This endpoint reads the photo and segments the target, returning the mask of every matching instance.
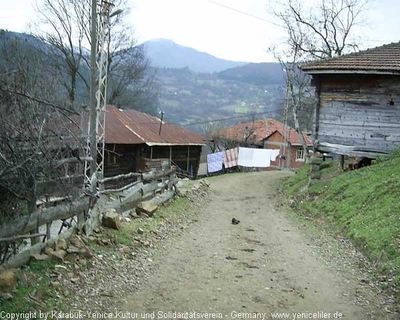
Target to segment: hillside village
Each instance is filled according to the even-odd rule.
[[[97,78],[91,76],[90,55],[70,56],[68,63],[52,51],[48,40],[0,29],[0,107],[3,115],[0,127],[0,290],[1,319],[15,313],[33,313],[26,319],[36,319],[36,312],[58,310],[62,318],[73,311],[73,318],[95,318],[102,313],[118,318],[123,310],[143,311],[142,317],[154,317],[157,311],[169,318],[186,318],[188,310],[203,311],[206,305],[217,315],[233,318],[264,318],[276,311],[309,314],[323,310],[331,314],[345,314],[348,319],[395,319],[400,313],[400,210],[397,199],[400,135],[399,42],[285,66],[278,63],[257,63],[229,62],[180,46],[169,67],[167,56],[145,70],[145,46],[134,50],[142,62],[134,65],[141,78],[132,78],[123,71],[135,67],[128,58],[119,60],[116,66],[108,66],[119,56],[101,49],[103,38],[98,41]],[[185,60],[189,54],[204,58],[196,70],[180,66],[178,62],[196,65],[196,59]],[[157,42],[147,46],[156,60]],[[176,49],[177,45],[161,41],[161,49],[170,46]],[[302,77],[306,83],[292,83]]]

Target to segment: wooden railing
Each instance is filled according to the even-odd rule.
[[[33,212],[16,220],[5,223],[0,226],[0,267],[18,267],[25,264],[29,259],[31,254],[40,252],[46,244],[46,242],[54,238],[52,226],[54,222],[58,221],[61,227],[56,237],[60,234],[63,227],[78,229],[83,229],[87,235],[90,235],[95,227],[99,224],[102,213],[112,208],[121,211],[123,206],[130,206],[143,199],[155,198],[155,202],[161,202],[156,198],[157,194],[163,194],[162,199],[166,200],[170,198],[174,195],[174,189],[173,187],[176,183],[176,168],[144,173],[131,173],[105,178],[99,181],[100,184],[104,184],[109,181],[119,181],[133,177],[137,180],[122,187],[115,189],[107,189],[94,193],[86,190],[75,200],[65,204],[43,209],[39,211]],[[30,239],[31,245],[25,249],[29,252],[24,254],[18,252],[18,244],[24,239]],[[111,201],[110,195],[113,195],[115,199]],[[46,230],[41,232],[38,230]]]

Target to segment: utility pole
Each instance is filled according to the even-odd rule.
[[[161,135],[162,126],[163,122],[164,111],[159,112],[161,113],[160,125],[159,130],[159,135]]]
[[[91,71],[90,86],[90,97],[89,120],[87,140],[86,153],[89,153],[92,161],[85,161],[85,185],[90,186],[90,190],[94,192],[97,185],[97,181],[103,178],[104,168],[105,130],[105,120],[107,93],[108,61],[109,49],[110,19],[123,11],[119,9],[113,12],[110,12],[114,5],[111,1],[101,0],[99,8],[101,9],[97,13],[97,0],[91,0],[91,52],[90,67]]]
[[[96,113],[97,115],[96,107],[97,103],[96,96],[96,84],[97,62],[96,64],[97,52],[97,0],[92,0],[91,5],[91,47],[90,68],[91,72],[90,83],[90,97],[89,120],[89,127],[90,153],[92,160],[90,163],[90,170],[89,181],[93,176],[96,172],[97,156],[97,148],[96,125]],[[84,175],[87,175],[86,171]]]

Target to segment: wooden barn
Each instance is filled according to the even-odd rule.
[[[105,157],[104,176],[106,177],[124,173],[146,171],[144,159],[169,159],[171,164],[177,166],[178,171],[184,172],[191,177],[196,177],[200,159],[201,150],[205,140],[203,136],[185,129],[176,125],[165,123],[158,118],[135,110],[122,110],[118,109],[114,106],[107,106],[105,140],[106,144]]]
[[[275,161],[271,161],[271,168],[290,169],[295,169],[301,167],[305,162],[305,153],[301,143],[297,132],[292,128],[275,119],[264,119],[246,123],[244,123],[230,127],[222,131],[221,135],[228,141],[226,141],[228,148],[237,146],[250,147],[269,149],[280,149],[280,155]],[[312,147],[312,142],[308,136],[304,133],[302,133],[308,147]]]
[[[301,67],[303,71],[311,75],[318,100],[314,113],[314,119],[313,136],[316,150],[323,152],[330,152],[343,155],[366,158],[375,158],[379,155],[386,154],[400,145],[400,43],[394,43],[334,58],[311,63]]]

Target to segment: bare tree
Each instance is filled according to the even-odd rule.
[[[257,144],[257,140],[255,124],[257,120],[256,118],[257,116],[255,112],[250,112],[248,115],[250,119],[250,122],[237,121],[237,123],[231,127],[227,128],[226,126],[222,125],[220,121],[216,120],[211,120],[203,124],[202,129],[204,134],[209,142],[210,148],[213,152],[220,151],[221,148],[226,150],[240,146],[245,147],[249,147],[253,146]]]
[[[131,108],[155,115],[158,107],[158,94],[160,90],[154,80],[155,76],[155,71],[149,67],[147,59],[141,46],[134,46],[128,50],[121,52],[114,52],[111,56],[111,68],[108,73],[109,77],[107,92],[108,99],[108,103],[124,108]]]
[[[90,47],[91,40],[90,33],[90,22],[91,0],[44,0],[42,5],[37,8],[40,18],[36,33],[38,37],[45,41],[51,49],[46,50],[54,64],[59,66],[59,77],[60,81],[67,91],[71,108],[77,108],[77,90],[82,91],[81,86],[87,88],[84,97],[88,98],[89,82],[90,57],[86,48]],[[108,56],[109,60],[108,67],[108,82],[107,95],[109,103],[118,105],[123,108],[132,107],[136,100],[128,99],[133,94],[139,95],[144,89],[151,90],[152,75],[147,72],[148,63],[142,47],[138,45],[131,27],[124,22],[130,11],[127,0],[115,0],[112,7],[118,14],[113,15],[110,21]],[[80,103],[83,100],[80,95]]]
[[[68,100],[67,104],[71,110],[75,108],[75,103],[78,78],[82,80],[87,87],[89,87],[87,75],[83,73],[82,66],[83,59],[86,52],[84,53],[83,43],[87,34],[80,21],[88,18],[87,8],[80,6],[81,1],[75,0],[66,0],[58,1],[44,0],[41,5],[37,10],[39,14],[39,23],[43,28],[35,35],[49,45],[41,51],[46,55],[50,69],[67,92]]]
[[[31,42],[32,38],[19,39],[15,36],[1,35],[0,60],[0,111],[2,115],[0,122],[0,222],[32,212],[36,210],[36,201],[40,193],[40,183],[51,180],[60,182],[62,174],[58,161],[65,158],[66,154],[76,153],[80,141],[75,135],[73,115],[70,110],[59,103],[57,82],[48,73],[45,67],[46,61],[40,53]],[[64,185],[56,183],[54,188],[63,194],[67,189]]]
[[[108,98],[110,103],[129,108],[129,104],[135,103],[135,98],[139,98],[144,91],[149,91],[153,89],[153,78],[154,74],[149,71],[149,63],[142,46],[139,46],[134,36],[133,28],[125,22],[130,13],[130,8],[127,0],[114,0],[115,8],[122,9],[119,14],[112,18],[110,22],[109,45],[109,54],[108,73],[109,77],[108,86]],[[129,96],[129,102],[126,100]]]
[[[302,1],[294,0],[290,0],[283,4],[283,9],[275,13],[283,25],[287,33],[287,41],[284,45],[288,48],[287,52],[292,55],[296,55],[298,61],[311,60],[329,58],[357,49],[357,43],[354,39],[354,33],[356,28],[362,21],[362,13],[365,12],[368,0],[319,0],[315,2],[315,6],[307,7]]]
[[[310,80],[309,76],[298,69],[298,65],[295,61],[287,62],[280,61],[285,71],[286,81],[286,113],[289,113],[291,108],[293,118],[294,126],[306,155],[308,155],[308,147],[303,134],[303,128],[309,127],[311,122],[311,116],[313,108],[316,102],[314,95],[311,89]]]
[[[211,122],[204,123],[203,126],[203,132],[208,142],[210,148],[213,153],[219,151],[220,151],[221,146],[225,148],[226,139],[224,139],[222,132],[223,130],[220,123],[209,121]]]
[[[357,49],[357,43],[354,39],[355,28],[362,22],[362,15],[366,8],[368,0],[315,0],[313,7],[307,7],[302,1],[294,0],[289,0],[281,5],[281,10],[274,13],[280,21],[287,33],[287,38],[282,45],[273,46],[270,50],[273,52],[285,71],[287,92],[286,97],[287,109],[291,108],[294,125],[306,154],[309,152],[302,133],[302,128],[310,127],[312,109],[316,102],[311,91],[310,77],[299,70],[299,65],[308,61],[335,57],[351,51]]]

